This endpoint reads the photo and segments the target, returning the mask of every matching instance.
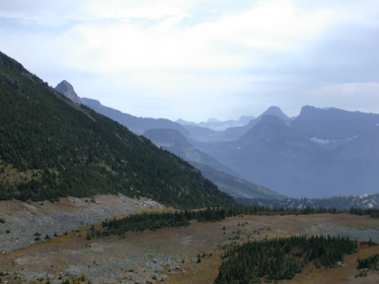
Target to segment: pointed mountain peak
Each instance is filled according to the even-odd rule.
[[[63,91],[74,91],[74,88],[73,87],[68,81],[64,80],[60,82],[56,87],[56,89],[61,89]]]
[[[76,93],[73,86],[68,82],[68,81],[64,80],[58,84],[55,88],[56,91],[68,98],[73,102],[77,104],[81,104],[81,100],[77,94]]]
[[[265,112],[261,114],[261,118],[263,116],[273,116],[285,121],[288,121],[290,118],[277,106],[270,106]]]

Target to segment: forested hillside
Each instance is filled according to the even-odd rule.
[[[53,199],[69,195],[78,197],[89,196],[101,193],[121,193],[131,196],[146,196],[168,205],[184,208],[188,208],[221,205],[231,202],[228,196],[218,191],[217,187],[202,177],[198,170],[173,155],[159,149],[146,139],[135,135],[119,124],[85,107],[76,105],[60,95],[41,80],[24,69],[20,64],[0,52],[0,199],[29,199],[38,200]]]

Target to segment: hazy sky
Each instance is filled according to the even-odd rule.
[[[201,120],[211,117],[224,118],[234,118],[243,115],[257,114],[271,105],[278,105],[291,116],[297,114],[302,105],[309,104],[325,107],[332,106],[355,110],[379,112],[379,0],[282,0],[247,1],[242,0],[0,0],[0,50],[20,61],[29,69],[53,86],[64,78],[72,83],[80,96],[98,99],[105,104],[136,115]]]

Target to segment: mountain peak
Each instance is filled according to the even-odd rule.
[[[300,113],[300,115],[303,115],[309,113],[315,112],[319,110],[321,110],[313,106],[307,105],[306,105],[302,107]]]
[[[288,121],[290,118],[277,106],[270,106],[266,111],[261,114],[261,118],[263,116],[273,116],[285,121]]]
[[[55,87],[61,89],[65,91],[74,91],[74,88],[73,87],[68,81],[64,80],[62,81]]]
[[[366,114],[357,112],[353,112],[340,109],[332,107],[326,108],[320,108],[308,105],[304,105],[301,110],[299,117],[303,119],[306,118],[310,119],[314,119],[327,115],[334,119],[349,118],[353,115],[362,115],[364,116],[368,114]]]
[[[55,90],[59,92],[61,94],[68,98],[73,102],[77,104],[81,104],[81,100],[77,94],[76,93],[73,86],[67,81],[66,80],[62,80],[55,88]]]

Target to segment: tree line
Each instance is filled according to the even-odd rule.
[[[276,209],[251,206],[234,206],[225,208],[221,207],[210,208],[199,210],[189,210],[166,212],[155,212],[131,215],[124,218],[115,219],[103,221],[101,230],[90,229],[88,233],[88,238],[99,236],[116,235],[122,235],[130,231],[135,231],[156,230],[162,228],[189,226],[193,221],[202,222],[211,222],[224,220],[224,218],[245,215],[298,215],[322,213],[336,213],[337,211],[330,209],[318,209],[310,208],[298,210],[294,209]]]
[[[203,222],[213,222],[222,220],[226,218],[226,210],[219,208],[208,208],[203,210],[191,210],[167,212],[155,212],[131,215],[125,218],[108,220],[104,221],[100,230],[97,230],[92,226],[88,232],[87,237],[89,239],[100,236],[118,235],[123,236],[126,232],[133,231],[135,232],[140,231],[151,230],[153,231],[161,228],[178,227],[189,226],[192,221]]]
[[[340,237],[320,236],[308,237],[302,236],[290,237],[292,238],[282,239],[266,240],[247,243],[239,246],[233,247],[226,251],[219,272],[218,277],[213,284],[244,284],[261,283],[263,279],[268,281],[277,280],[292,279],[296,274],[301,272],[306,264],[313,263],[317,266],[326,267],[334,267],[338,262],[343,261],[344,256],[356,252],[357,248],[357,243],[347,238]]]
[[[369,216],[373,218],[379,218],[379,209],[365,209],[355,208],[351,208],[349,212],[349,213],[354,215],[365,216],[363,215]]]
[[[379,271],[379,254],[374,254],[376,255],[373,255],[363,259],[359,259],[358,262],[357,269],[364,269],[376,271]]]

